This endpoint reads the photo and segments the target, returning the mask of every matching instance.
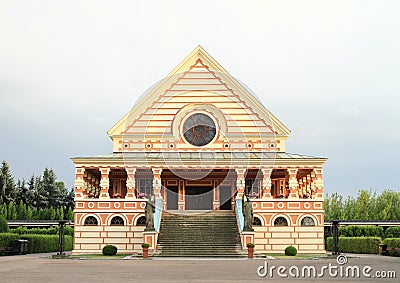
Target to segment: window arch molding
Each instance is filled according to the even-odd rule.
[[[253,225],[256,226],[265,226],[266,221],[264,217],[263,216],[258,214],[254,214],[254,218],[253,219],[256,219],[256,217],[259,221],[260,225],[255,225],[255,223],[257,220],[255,221],[253,220]]]
[[[146,221],[145,216],[146,215],[142,214],[140,215],[135,219],[134,224],[136,226],[144,226],[146,225]]]
[[[125,222],[123,218],[121,217],[122,216],[116,215],[112,217],[110,221],[110,226],[125,226]]]
[[[112,224],[112,220],[116,217],[118,216],[119,217],[123,220],[124,226],[127,225],[128,221],[126,217],[124,216],[126,215],[118,214],[111,214],[113,215],[109,215],[107,219],[106,224],[107,222],[109,226],[119,226],[115,224]]]
[[[262,223],[262,221],[259,217],[255,216],[254,215],[253,222],[253,226],[254,226],[258,227],[263,226]]]
[[[278,214],[274,216],[271,222],[272,224],[272,226],[280,227],[284,227],[291,226],[291,222],[289,217],[283,214]],[[283,224],[282,221],[286,221],[287,225],[281,225]],[[282,223],[279,225],[275,225],[279,223]]]
[[[298,225],[301,226],[316,226],[317,220],[316,218],[311,215],[307,214],[305,215],[301,215],[303,216],[299,217]]]
[[[86,226],[97,226],[101,223],[100,222],[97,216],[93,215],[88,215],[84,218],[83,223],[83,225]]]

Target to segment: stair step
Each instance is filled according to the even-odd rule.
[[[236,218],[234,211],[213,211],[200,213],[192,212],[188,212],[176,214],[165,212],[162,217],[157,245],[157,256],[161,256],[172,257],[176,256],[193,257],[239,257],[244,256],[241,245]]]

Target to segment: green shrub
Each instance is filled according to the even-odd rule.
[[[70,226],[66,226],[65,225],[64,230],[65,235],[75,236],[74,235],[74,228]]]
[[[247,243],[246,247],[247,245],[247,248],[254,248],[255,246],[255,244],[253,243],[249,243],[251,242]]]
[[[28,253],[43,253],[54,252],[58,251],[58,235],[46,235],[28,234],[20,235],[19,238],[28,240]],[[64,250],[67,251],[72,250],[73,242],[73,238],[67,234],[64,238]]]
[[[379,254],[379,246],[382,242],[381,238],[377,237],[339,237],[339,251],[342,252],[352,253],[369,254]],[[333,238],[329,237],[326,241],[328,251],[333,251]]]
[[[326,238],[325,242],[326,246],[326,250],[329,251],[333,251],[333,237],[330,237]]]
[[[339,236],[348,237],[377,237],[384,238],[384,231],[382,227],[378,226],[359,226],[351,225],[349,226],[339,227]]]
[[[396,248],[400,248],[400,238],[387,238],[383,240],[383,244],[385,244],[388,246],[386,247]]]
[[[6,233],[10,232],[10,231],[6,218],[4,216],[0,215],[0,233]]]
[[[10,232],[19,234],[20,235],[31,234],[50,235],[58,235],[59,231],[59,227],[58,226],[49,228],[29,228],[22,226],[18,227],[10,230]],[[64,229],[64,234],[67,235],[73,236],[74,234],[74,230],[73,228],[69,226],[65,226]]]
[[[112,245],[107,245],[103,247],[102,251],[103,255],[108,256],[112,256],[117,254],[117,247]]]
[[[297,249],[293,246],[289,246],[287,247],[286,247],[285,251],[285,255],[290,256],[295,256],[297,253]]]
[[[19,239],[19,235],[18,234],[8,233],[0,233],[0,247],[6,248],[10,245],[11,241]]]
[[[387,238],[400,238],[400,227],[398,226],[396,227],[388,227],[385,232],[386,239]]]

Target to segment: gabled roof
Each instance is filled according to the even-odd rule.
[[[186,99],[185,95],[189,97],[197,95],[196,93],[203,95],[207,93],[205,100],[210,99],[210,95],[214,93],[211,99],[215,99],[219,103],[223,103],[222,97],[232,100],[239,111],[241,107],[245,108],[250,120],[253,121],[256,127],[265,129],[265,133],[272,133],[278,136],[288,137],[290,132],[272,113],[268,111],[260,101],[244,86],[239,81],[234,78],[214,59],[199,45],[163,79],[158,83],[147,93],[140,98],[129,113],[128,113],[108,131],[108,135],[113,139],[113,136],[134,133],[140,133],[151,128],[163,127],[162,122],[158,122],[152,126],[148,127],[152,121],[150,119],[159,113],[164,115],[169,114],[172,118],[180,109],[179,100],[173,104],[175,109],[168,108],[168,111],[161,112],[159,109],[165,106],[165,101],[180,96],[180,103]],[[216,92],[221,96],[218,99]],[[231,113],[237,111],[230,109]],[[170,121],[168,117],[162,118]]]

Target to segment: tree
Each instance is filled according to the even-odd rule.
[[[71,207],[69,207],[67,214],[67,215],[66,219],[69,220],[74,221],[74,216],[73,211]]]
[[[0,233],[6,233],[10,231],[8,224],[6,220],[6,218],[1,215],[0,216]]]
[[[27,215],[26,206],[21,199],[20,202],[18,206],[17,207],[17,219],[22,220],[26,220]]]
[[[63,182],[56,183],[56,176],[53,170],[51,169],[45,168],[42,181],[43,189],[46,193],[48,198],[48,207],[52,207],[57,208],[61,206],[61,191],[64,186]]]
[[[8,211],[7,219],[10,220],[17,220],[18,216],[17,215],[17,211],[16,206],[15,206],[13,201],[10,201],[9,205],[8,203],[8,208],[7,213]]]
[[[34,207],[43,209],[48,207],[49,205],[49,195],[47,191],[45,189],[41,177],[37,177],[35,178],[34,189],[34,200],[33,198]]]
[[[333,193],[329,198],[328,194],[327,197],[325,201],[325,218],[328,220],[338,220],[342,219],[343,207],[343,197],[337,194],[338,193]]]
[[[340,220],[396,220],[400,219],[400,210],[397,208],[400,207],[400,192],[389,190],[385,190],[382,194],[378,195],[376,192],[372,193],[371,190],[360,190],[356,198],[349,195],[344,202],[341,196],[335,193],[330,196],[328,194],[325,199],[325,220],[332,220],[336,219]]]
[[[15,199],[16,193],[14,181],[14,179],[11,174],[9,166],[6,161],[2,161],[2,165],[0,169],[0,204],[4,203],[8,204]]]
[[[31,207],[28,206],[27,210],[26,219],[24,220],[32,220],[33,218],[32,210]]]
[[[4,202],[3,204],[0,204],[0,216],[3,216],[6,220],[7,218],[7,206]]]
[[[31,200],[31,193],[29,189],[29,187],[27,187],[24,179],[20,180],[18,180],[16,187],[17,194],[16,195],[15,201],[16,203],[20,203],[22,201],[24,205],[29,205]]]

